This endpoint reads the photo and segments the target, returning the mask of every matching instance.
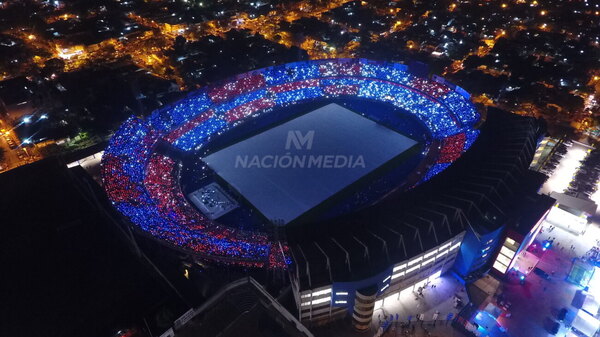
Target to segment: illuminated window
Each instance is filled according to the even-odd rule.
[[[421,266],[425,266],[434,261],[435,259],[436,258],[431,258],[431,259],[424,261],[421,265]]]
[[[511,260],[511,259],[502,254],[499,254],[496,260],[508,266],[510,264]]]
[[[332,289],[330,288],[327,289],[318,291],[317,291],[312,294],[313,296],[314,297],[319,296],[325,294],[331,293]]]
[[[448,252],[448,250],[446,250],[442,252],[435,257],[439,259],[441,257],[445,256]]]
[[[502,273],[505,273],[508,267],[505,265],[497,261],[493,264],[493,268],[497,270]]]
[[[424,258],[421,256],[419,257],[414,259],[409,262],[408,261],[408,266],[410,266],[421,261]]]
[[[312,305],[320,304],[322,303],[329,302],[331,299],[331,297],[327,297],[323,298],[315,300],[312,301]]]
[[[402,264],[402,265],[397,266],[393,268],[393,272],[397,272],[396,271],[404,269],[406,266],[406,264]]]
[[[512,259],[512,258],[515,254],[515,252],[504,246],[503,246],[500,251],[500,253]]]
[[[393,274],[391,278],[393,280],[406,274],[404,273],[406,272],[399,272],[401,273]]]
[[[406,274],[410,273],[420,268],[420,265],[417,265],[413,267],[408,269],[406,272]]]
[[[427,258],[437,253],[437,250],[433,250],[435,251],[432,251],[424,255],[424,258]]]

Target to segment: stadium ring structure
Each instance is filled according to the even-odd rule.
[[[430,136],[439,146],[436,159],[420,177],[420,182],[426,181],[446,168],[471,146],[479,132],[473,128],[479,120],[479,115],[464,90],[447,82],[441,77],[425,78],[412,75],[406,65],[360,59],[331,59],[298,62],[261,69],[242,74],[225,81],[207,86],[191,93],[184,99],[154,112],[147,118],[130,117],[114,134],[102,158],[102,177],[105,190],[114,207],[142,232],[210,262],[252,267],[286,268],[292,261],[286,243],[276,240],[268,233],[231,227],[209,219],[186,200],[178,180],[178,161],[157,150],[158,144],[167,144],[180,151],[191,151],[200,147],[213,137],[227,132],[245,121],[277,108],[311,100],[348,96],[390,104],[413,115],[429,130]]]

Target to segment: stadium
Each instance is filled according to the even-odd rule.
[[[493,255],[479,253],[499,246],[505,229],[521,206],[537,202],[522,182],[542,128],[537,120],[491,113],[481,130],[475,128],[481,118],[465,91],[439,77],[418,76],[405,65],[361,59],[331,59],[293,63],[252,71],[198,90],[179,101],[152,113],[147,119],[131,117],[116,131],[102,157],[102,177],[104,188],[113,205],[139,233],[210,264],[289,270],[300,321],[326,322],[351,313],[357,330],[369,327],[375,302],[393,293],[415,287],[452,269],[462,278],[485,266]]]

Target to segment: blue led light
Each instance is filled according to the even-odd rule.
[[[196,91],[180,101],[152,113],[146,121],[132,117],[122,124],[110,141],[102,160],[102,176],[105,190],[116,209],[142,230],[164,241],[196,252],[208,260],[247,266],[284,268],[291,263],[287,246],[274,240],[269,234],[225,227],[206,218],[188,203],[180,190],[177,179],[177,165],[173,159],[155,152],[156,145],[160,139],[183,151],[189,151],[203,145],[212,135],[225,132],[236,125],[240,119],[251,118],[271,109],[309,100],[345,95],[392,104],[413,115],[424,123],[433,138],[445,146],[441,153],[448,162],[435,162],[423,176],[420,183],[428,180],[451,165],[452,161],[473,144],[479,133],[472,127],[480,118],[464,90],[411,75],[405,65],[359,59],[336,59],[299,62],[257,70]]]

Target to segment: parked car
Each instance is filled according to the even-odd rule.
[[[560,323],[556,322],[553,322],[549,328],[548,332],[553,335],[556,335],[560,329]]]
[[[567,308],[562,308],[559,312],[557,316],[557,318],[559,322],[563,322],[565,319],[568,312]]]

